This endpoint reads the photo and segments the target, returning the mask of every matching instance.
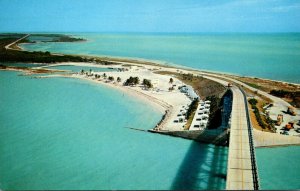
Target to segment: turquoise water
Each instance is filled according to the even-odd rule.
[[[48,41],[52,41],[60,39],[57,37],[40,36],[36,36],[32,35],[27,38],[27,39],[32,42],[37,42]]]
[[[260,148],[256,149],[257,160],[260,178],[261,188],[265,190],[267,189],[278,190],[300,190],[300,179],[299,175],[300,169],[300,146],[290,146],[288,147],[266,148]]]
[[[92,71],[97,72],[109,72],[116,71],[115,69],[103,68],[95,67],[79,66],[63,65],[59,65],[61,66],[52,66],[47,68],[53,69],[64,70],[68,70],[74,72],[80,72],[82,69],[87,72],[91,70],[89,69],[92,69]]]
[[[145,129],[150,129],[160,120],[161,114],[153,108],[135,98],[123,94],[122,92],[99,85],[75,79],[55,78],[32,79],[24,76],[18,76],[18,72],[0,71],[0,168],[0,186],[1,190],[48,189],[199,189],[224,189],[227,159],[227,148],[206,145],[183,139],[127,129],[126,127],[133,127]]]
[[[23,67],[34,67],[45,66],[45,64],[38,64],[24,63],[10,63],[0,62],[0,64],[7,66]]]
[[[300,83],[300,33],[282,34],[105,34],[89,33],[87,34],[79,33],[76,35],[89,40],[86,42],[60,43],[46,43],[26,44],[21,46],[26,49],[76,54],[98,55],[140,58],[154,60],[160,60],[169,64],[176,64],[200,69],[217,71],[238,74],[244,76],[252,76],[284,81]]]

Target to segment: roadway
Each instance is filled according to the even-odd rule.
[[[249,120],[244,96],[241,90],[235,86],[231,88],[233,94],[233,98],[231,119],[230,130],[229,150],[228,157],[227,175],[227,179],[226,190],[254,190],[258,184],[257,175],[254,171],[256,169],[254,148],[253,143],[253,138],[249,124]],[[252,160],[254,156],[254,161]]]
[[[242,91],[238,87],[234,86],[231,89],[233,96],[232,109],[230,127],[229,150],[228,154],[227,175],[227,179],[226,190],[253,190],[259,188],[257,170],[255,158],[255,154],[253,141],[252,128],[250,124],[250,120],[249,115],[247,108],[247,101]],[[227,87],[228,82],[220,79],[209,76],[202,76],[208,79],[215,81]]]
[[[23,37],[5,46],[5,49],[13,49],[9,47],[16,43],[28,37],[30,34],[28,34]]]

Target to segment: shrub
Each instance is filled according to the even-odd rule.
[[[139,78],[137,77],[133,77],[129,76],[131,77],[125,81],[124,84],[126,86],[132,85],[130,86],[135,85],[139,83]]]
[[[151,83],[151,81],[147,79],[144,79],[142,84],[147,88],[152,88],[153,86]]]

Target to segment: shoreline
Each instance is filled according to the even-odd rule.
[[[254,78],[259,79],[264,81],[268,81],[275,82],[283,84],[293,84],[299,86],[300,84],[287,82],[283,81],[252,77],[247,77],[234,74],[230,74],[222,72],[214,71],[210,71],[204,70],[188,67],[177,65],[170,65],[166,64],[162,61],[151,60],[135,58],[129,58],[119,57],[119,58],[107,56],[107,57],[96,56],[82,55],[74,55],[83,58],[89,58],[92,60],[100,59],[100,61],[104,61],[111,63],[110,65],[105,65],[100,63],[90,62],[62,62],[54,64],[47,65],[44,67],[54,66],[65,65],[86,66],[106,68],[113,66],[118,66],[122,67],[127,64],[132,66],[136,66],[146,68],[151,71],[155,69],[158,70],[177,72],[190,72],[196,75],[210,75],[215,76],[224,80],[228,82],[228,80],[235,81],[239,84],[248,89],[259,92],[260,95],[264,95],[268,94],[274,102],[279,101],[285,106],[289,106],[291,104],[280,98],[275,97],[268,93],[263,91],[256,88],[251,87],[244,82],[240,81],[235,78]],[[150,101],[147,98],[151,100],[151,105],[155,103],[166,109],[164,112],[168,111],[175,112],[170,109],[170,105],[168,106],[161,103],[162,100],[155,98],[155,96],[150,96],[140,91],[134,90],[131,88],[127,88],[120,86],[119,87],[122,91],[127,90],[131,90],[135,92],[132,96],[137,96],[145,100]],[[167,112],[166,119],[163,119],[161,124],[163,125],[165,121],[169,120],[169,113]],[[90,79],[83,77],[75,77],[95,82],[97,82],[96,80]],[[113,88],[117,86],[109,83],[101,83],[106,84]],[[16,41],[7,46],[17,45],[20,44]],[[27,51],[29,50],[23,49],[20,51]],[[40,67],[35,67],[42,69],[44,66]],[[67,76],[60,75],[60,77],[65,77]],[[173,77],[172,75],[168,75],[168,77]],[[161,113],[163,113],[161,109]]]
[[[54,52],[50,54],[57,55],[63,55],[78,56],[90,58],[95,58],[100,59],[106,61],[114,62],[118,64],[122,63],[124,64],[129,63],[127,64],[147,65],[151,65],[159,67],[170,68],[185,70],[193,72],[201,72],[210,74],[221,75],[225,75],[233,77],[248,78],[256,78],[262,80],[281,83],[292,84],[298,86],[300,86],[300,81],[299,83],[295,82],[291,82],[282,80],[271,79],[262,77],[254,76],[243,75],[235,73],[230,72],[218,71],[206,69],[195,68],[178,64],[172,63],[166,62],[168,61],[158,60],[147,59],[136,57],[122,57],[107,55],[94,55],[72,54],[66,54],[58,52]],[[26,49],[21,46],[19,46],[21,50],[17,50],[20,51],[27,51],[31,52],[32,51]],[[18,43],[15,45],[22,44],[32,44],[30,43]],[[41,43],[43,42],[39,42],[37,43]],[[16,50],[18,49],[13,49]]]
[[[50,74],[46,76],[40,76],[40,78],[62,77],[63,78],[71,78],[88,81],[92,83],[97,84],[103,85],[110,88],[113,88],[135,98],[136,97],[143,102],[148,104],[161,114],[162,118],[155,127],[149,130],[151,131],[155,131],[155,129],[159,124],[159,129],[155,133],[173,131],[163,127],[169,122],[171,118],[170,113],[174,113],[174,107],[167,103],[162,100],[155,97],[129,87],[123,85],[119,83],[114,84],[111,82],[106,83],[104,80],[98,80],[83,76],[79,74],[74,74],[76,73],[66,75],[62,74]],[[79,63],[75,62],[75,63],[70,62],[70,63],[53,64],[53,66],[63,65],[78,66],[87,66],[103,68],[108,68],[108,66],[89,63]],[[270,145],[256,146],[259,147],[277,147],[293,145],[299,145],[300,143],[293,144],[285,143],[287,144],[282,143],[278,145],[274,143],[274,145]],[[7,69],[11,71],[15,71],[19,72],[22,71],[30,75],[31,71],[30,70],[14,69]],[[33,67],[37,69],[50,67],[47,64],[46,67],[42,66],[43,67]],[[279,135],[279,136],[287,139],[291,136]],[[115,65],[113,67],[117,68],[121,65]],[[167,76],[170,77],[172,76]]]
[[[97,84],[111,88],[115,88],[114,89],[119,91],[125,93],[130,96],[137,97],[139,100],[149,104],[149,105],[153,106],[153,108],[162,114],[165,112],[165,109],[169,109],[166,105],[166,104],[161,103],[161,101],[156,99],[156,98],[150,96],[138,91],[128,88],[118,85],[95,80],[79,76],[69,75],[54,74],[54,75],[45,76],[41,76],[41,78],[53,78],[57,77],[62,78],[70,78],[82,80]]]
[[[168,68],[172,68],[190,71],[193,72],[199,72],[218,75],[233,77],[248,78],[256,78],[261,80],[281,83],[292,84],[298,86],[300,86],[300,82],[298,83],[294,82],[290,82],[282,80],[278,80],[261,77],[249,76],[244,76],[239,74],[228,72],[219,71],[196,68],[193,68],[189,66],[184,66],[179,64],[171,63],[167,64],[169,63],[167,61],[159,60],[155,60],[136,57],[122,57],[106,55],[93,55],[71,54],[66,54],[58,52],[53,52],[52,55],[78,56],[87,58],[98,59],[105,61],[114,62],[117,64],[121,64],[117,62],[132,64],[143,65],[152,65],[160,67]],[[8,47],[9,49],[18,51],[33,52],[22,47],[22,44],[33,44],[27,42],[21,43],[17,43],[22,39],[26,37],[21,37],[23,38],[19,39],[12,43],[4,47],[6,48]],[[9,47],[15,44],[15,45],[21,49],[16,49]],[[84,42],[88,41],[88,39],[84,39],[83,43]],[[48,35],[52,33],[41,33]],[[71,33],[66,35],[72,37]],[[35,42],[38,43],[48,43],[46,42]],[[31,35],[30,33],[25,36],[27,36]],[[81,41],[74,41],[77,42],[83,42]],[[61,42],[64,43],[70,43],[68,42]],[[29,63],[33,63],[35,62],[31,62]],[[59,62],[57,63],[61,63],[63,62]],[[83,63],[85,62],[80,62]]]

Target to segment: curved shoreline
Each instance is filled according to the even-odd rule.
[[[162,118],[154,128],[164,131],[166,123],[168,124],[171,120],[171,114],[177,113],[172,106],[166,102],[154,96],[148,95],[142,92],[146,90],[139,91],[133,88],[123,86],[122,84],[116,83],[114,84],[110,82],[106,83],[103,79],[99,80],[78,74],[69,74],[65,75],[61,74],[51,74],[46,76],[41,76],[41,78],[56,77],[74,78],[91,82],[92,83],[100,84],[110,88],[114,88],[140,100],[150,105],[162,115]],[[287,141],[287,145],[291,143],[289,139],[297,138],[295,137],[286,136],[282,135],[277,135],[285,140],[282,143],[277,145],[272,142],[268,143],[267,145],[265,141],[258,144],[258,147],[266,145],[270,146],[274,145],[275,146],[285,146]],[[59,64],[53,64],[56,65],[66,65],[87,66],[92,66],[102,68],[108,66],[101,66],[93,64],[87,63],[73,63],[63,63]],[[256,138],[258,142],[260,142],[258,138],[264,133],[256,130]],[[293,144],[299,144],[299,140],[294,140],[297,141]],[[147,65],[147,69],[151,69],[151,67]],[[174,69],[169,69],[169,71],[174,71]],[[205,77],[209,79],[209,77],[204,74]],[[121,67],[117,65],[113,67]],[[35,67],[38,68],[44,68],[42,67]],[[289,104],[286,101],[285,104]],[[17,71],[22,71],[21,69]],[[242,84],[242,82],[238,82]],[[276,134],[273,136],[277,136]],[[48,67],[50,66],[45,66]],[[219,79],[214,79],[217,80]],[[271,135],[273,134],[268,134]]]
[[[209,72],[198,69],[187,67],[165,65],[152,60],[149,61],[144,59],[143,60],[139,59],[124,58],[104,57],[98,57],[90,56],[90,58],[98,58],[103,59],[112,63],[121,65],[125,64],[142,67],[148,67],[148,69],[152,67],[157,68],[168,71],[175,71],[179,72],[181,69],[181,72],[190,72],[196,75],[206,75],[210,76],[210,75],[219,77],[226,80],[230,80],[242,85],[242,86],[254,91],[256,90],[259,94],[263,95],[267,95],[275,102],[279,101],[282,105],[286,106],[290,106],[290,104],[280,98],[275,97],[271,95],[266,92],[260,90],[249,86],[243,82],[237,80],[233,77],[242,77],[237,75],[227,74],[215,72]],[[119,87],[122,91],[126,91],[130,90],[134,95],[142,99],[147,101],[151,100],[151,105],[154,104],[166,109],[164,114],[170,114],[166,111],[171,111],[171,106],[166,103],[162,103],[161,101],[154,97],[133,89],[120,86]],[[72,64],[73,65],[82,66],[87,65],[85,66],[105,67],[102,65],[97,64],[90,62],[92,63],[66,63],[54,64],[57,65],[68,65]],[[258,79],[276,82],[288,84],[290,82],[285,82],[273,80],[258,78]],[[167,121],[169,115],[165,115],[166,118],[162,120],[160,124],[163,125],[165,121]],[[96,82],[98,81],[82,77],[76,77],[79,78],[84,79]],[[101,83],[106,84],[112,87],[117,87],[109,83]],[[299,86],[299,84],[294,83],[294,85]],[[162,109],[160,109],[160,110],[162,114]],[[84,56],[86,55],[81,55]],[[107,67],[109,66],[104,66]]]
[[[57,52],[52,52],[53,55],[61,55],[80,56],[85,57],[102,59],[102,60],[114,62],[124,62],[140,64],[147,64],[160,66],[164,67],[175,68],[186,70],[189,70],[194,71],[192,70],[198,71],[216,74],[219,75],[223,74],[228,75],[240,77],[254,78],[258,78],[263,80],[267,80],[275,82],[286,83],[297,85],[300,85],[300,82],[293,82],[276,79],[272,79],[263,77],[248,75],[244,75],[236,73],[221,71],[207,69],[195,68],[178,64],[171,62],[165,61],[163,60],[149,59],[138,57],[124,57],[120,56],[104,55],[90,54],[86,55],[82,54],[72,54]],[[22,50],[23,51],[31,51],[22,46],[22,45],[23,44],[30,44],[32,43],[16,43],[21,45],[21,46],[19,46]],[[36,42],[39,43],[43,43],[41,42]],[[67,43],[69,42],[64,42]]]

